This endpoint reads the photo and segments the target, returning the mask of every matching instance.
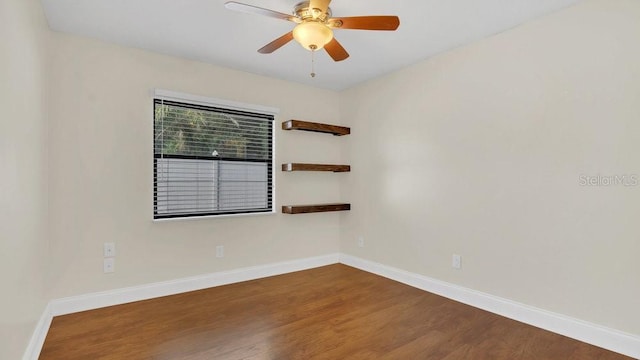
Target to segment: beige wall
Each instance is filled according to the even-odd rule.
[[[46,139],[47,129],[45,105],[47,28],[40,4],[35,0],[2,0],[0,6],[0,87],[0,164],[2,168],[0,178],[0,282],[2,289],[0,299],[0,359],[17,359],[21,357],[37,321],[45,308],[44,278],[48,245],[46,230],[47,189],[46,184]]]
[[[342,96],[341,115],[344,123],[353,127],[344,158],[355,166],[343,185],[343,196],[354,202],[353,211],[342,216],[341,251],[474,289],[635,334],[640,334],[639,289],[640,186],[580,187],[580,175],[607,175],[640,174],[640,2],[633,0],[592,0],[463,48],[458,49],[349,90]],[[451,269],[452,253],[463,255],[463,270]],[[356,236],[364,235],[366,247],[357,248]]]
[[[280,122],[293,118],[332,123],[339,122],[338,93],[203,64],[57,33],[52,36],[52,71],[49,156],[51,240],[52,244],[51,297],[57,298],[238,268],[334,253],[339,250],[339,215],[334,213],[292,216],[280,214],[279,207],[283,204],[336,201],[340,197],[339,180],[333,174],[283,173],[278,170],[281,162],[337,162],[340,157],[340,139],[329,135],[280,130]],[[152,93],[154,87],[187,93],[279,108],[280,113],[276,120],[276,202],[279,214],[247,217],[152,222],[153,187],[152,146],[153,134]],[[115,241],[117,250],[115,274],[103,274],[102,244]],[[225,258],[215,258],[215,245],[225,245]]]

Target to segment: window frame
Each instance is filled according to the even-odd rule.
[[[217,218],[252,216],[267,215],[276,214],[276,153],[275,124],[279,109],[265,106],[238,102],[160,89],[154,89],[151,100],[152,110],[152,117],[153,131],[151,132],[152,164],[152,181],[153,187],[151,213],[152,218],[154,222],[159,222],[181,220],[197,220]],[[266,162],[271,168],[271,205],[270,210],[264,211],[243,211],[196,215],[195,214],[173,215],[158,217],[156,213],[157,179],[157,166],[155,150],[155,108],[156,100],[161,100],[169,102],[184,103],[190,105],[217,108],[226,110],[247,112],[273,116],[271,136],[271,162]],[[175,156],[169,156],[170,159]]]

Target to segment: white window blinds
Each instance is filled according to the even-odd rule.
[[[273,208],[273,115],[236,110],[191,103],[154,99],[154,219],[235,214],[244,213],[271,212]]]

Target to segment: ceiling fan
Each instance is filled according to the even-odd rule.
[[[301,44],[304,48],[313,52],[324,48],[334,61],[341,61],[349,57],[348,53],[333,36],[333,29],[378,30],[395,31],[400,23],[398,16],[368,16],[346,17],[332,17],[332,13],[329,7],[331,0],[312,0],[301,2],[295,5],[292,15],[233,1],[226,2],[225,7],[231,10],[262,15],[293,22],[297,24],[294,29],[266,45],[257,51],[263,54],[270,54],[294,39]]]

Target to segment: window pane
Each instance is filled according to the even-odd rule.
[[[219,180],[220,192],[220,201],[219,205],[222,210],[255,208],[263,208],[268,206],[268,197],[267,166],[263,163],[238,163],[222,161],[220,164],[220,176]]]
[[[210,160],[168,159],[157,159],[156,165],[157,171],[156,192],[158,214],[178,213],[207,212],[214,210],[228,210],[266,208],[269,201],[267,164]]]
[[[271,122],[241,114],[227,113],[221,111],[197,109],[164,103],[155,103],[155,154],[183,155],[243,159],[270,159]]]
[[[155,218],[272,211],[272,144],[273,116],[195,105],[155,100],[154,137],[154,158],[155,194],[154,213]]]

